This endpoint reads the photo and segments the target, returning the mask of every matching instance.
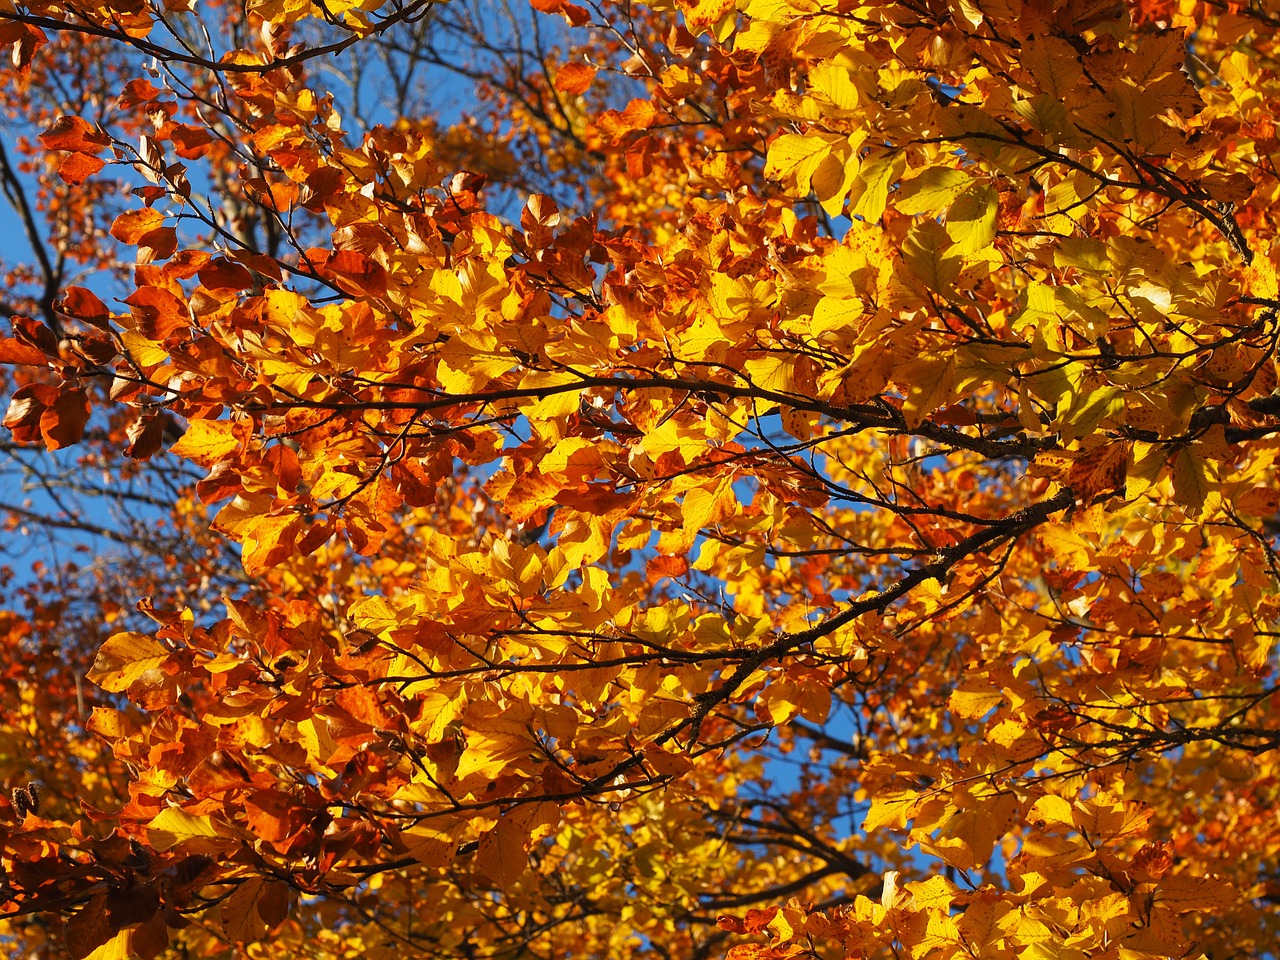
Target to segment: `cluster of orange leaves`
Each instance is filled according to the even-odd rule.
[[[0,338],[12,439],[124,477],[151,470],[171,483],[173,541],[129,573],[162,593],[131,611],[94,593],[90,650],[61,601],[34,592],[0,623],[23,657],[7,678],[0,767],[14,799],[0,805],[0,911],[10,936],[78,958],[308,951],[317,956],[708,956],[1146,958],[1270,950],[1280,896],[1275,631],[1280,614],[1276,253],[1276,18],[1253,4],[1100,0],[656,0],[648,5],[535,0],[517,22],[563,40],[482,77],[490,126],[402,114],[361,131],[319,69],[326,56],[439,57],[430,37],[476,26],[451,4],[256,0],[243,9],[106,0],[88,8],[41,0],[0,14],[6,89],[33,100],[62,55],[102,56],[110,69],[72,73],[77,97],[22,144],[36,200],[14,205],[40,249],[15,296],[12,335]]]

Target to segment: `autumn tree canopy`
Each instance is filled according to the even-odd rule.
[[[1272,957],[1280,937],[1280,386],[1277,379],[1280,11],[1265,0],[321,0],[0,0],[3,331],[0,585],[0,942],[10,955],[52,958],[836,959],[1127,960]]]

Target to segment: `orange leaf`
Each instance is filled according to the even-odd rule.
[[[222,289],[241,290],[249,288],[253,283],[253,276],[247,268],[224,258],[218,258],[199,268],[198,275],[201,283],[206,289],[213,290]]]
[[[91,155],[83,153],[72,153],[63,160],[58,171],[60,178],[71,185],[80,185],[89,177],[99,172],[105,165],[105,161]]]
[[[126,211],[118,216],[113,223],[110,232],[113,237],[123,243],[135,245],[148,233],[163,225],[164,217],[159,211],[149,208]]]
[[[0,339],[0,363],[5,363],[29,365],[43,365],[49,359],[44,353],[34,347],[13,338],[5,337]]]
[[[688,561],[684,557],[678,556],[655,556],[646,563],[646,579],[652,585],[664,578],[676,578],[684,575],[689,569]]]
[[[167,259],[174,254],[177,244],[176,228],[168,226],[165,226],[149,231],[138,239],[138,262],[144,264]]]
[[[79,286],[71,286],[66,289],[63,296],[53,304],[59,312],[67,316],[89,323],[102,329],[109,328],[109,310],[99,297],[87,288]]]
[[[291,797],[277,790],[263,790],[255,793],[245,800],[245,810],[249,828],[254,836],[270,842],[277,842],[289,838],[304,826],[299,810]]]
[[[759,933],[766,930],[779,911],[778,907],[756,908],[749,909],[743,921],[745,932],[750,934]]]
[[[590,14],[588,10],[576,4],[562,0],[531,0],[531,6],[537,11],[549,14],[560,14],[571,26],[583,26],[590,21]]]
[[[553,503],[557,494],[563,489],[564,480],[546,477],[537,472],[518,477],[511,484],[508,491],[501,497],[504,509],[510,517],[518,523],[523,523]],[[492,496],[496,491],[497,484],[502,478],[503,474],[496,474],[486,486]]]
[[[160,95],[161,91],[152,84],[149,79],[139,78],[131,81],[126,85],[118,100],[119,106],[124,109],[133,108],[145,103],[149,103]]]
[[[213,141],[213,136],[205,129],[180,124],[176,124],[168,132],[169,140],[173,143],[177,155],[185,159],[196,159],[207,153]]]
[[[53,125],[38,138],[46,149],[94,154],[102,151],[110,142],[106,134],[96,129],[83,119],[77,116],[62,116]]]
[[[136,333],[149,340],[161,342],[178,330],[187,326],[189,322],[185,303],[167,290],[157,287],[144,286],[137,290],[124,301],[131,309]]]
[[[561,92],[577,95],[584,93],[589,87],[597,72],[596,68],[584,63],[569,63],[560,68],[555,77],[555,88]]]
[[[480,838],[476,858],[477,867],[499,888],[509,888],[525,871],[528,865],[527,848],[529,837],[527,826],[523,818],[513,814],[509,814],[502,817],[496,826]]]
[[[623,112],[609,111],[597,119],[597,126],[607,139],[616,142],[631,132],[646,129],[652,125],[657,116],[657,108],[649,101],[641,99],[633,99]]]

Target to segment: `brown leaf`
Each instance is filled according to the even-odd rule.
[[[268,881],[258,878],[250,878],[243,881],[222,904],[220,910],[220,923],[223,934],[233,943],[246,943],[260,940],[268,931],[268,926],[258,911],[258,902]]]
[[[258,901],[257,908],[260,916],[269,929],[272,929],[287,919],[290,909],[291,891],[288,885],[279,881],[268,881],[264,886],[262,893]]]
[[[116,930],[112,925],[107,913],[107,894],[103,892],[95,895],[68,920],[65,927],[65,943],[68,954],[75,960],[81,960],[110,939]]]
[[[140,960],[151,960],[166,950],[169,943],[169,928],[163,912],[157,912],[145,922],[131,931],[130,944],[131,953]]]
[[[128,457],[139,460],[146,460],[155,455],[161,449],[166,428],[172,424],[172,420],[165,416],[141,416],[126,428],[126,435],[130,442],[125,452]]]
[[[38,383],[21,386],[14,393],[3,421],[3,426],[11,430],[16,440],[21,443],[32,443],[41,439],[40,426],[42,417],[47,408],[55,402],[57,397],[57,388],[49,384]]]

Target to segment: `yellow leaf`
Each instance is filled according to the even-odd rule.
[[[1003,693],[984,681],[968,681],[960,684],[951,694],[948,700],[948,708],[953,712],[968,719],[980,719],[1003,702]]]
[[[731,24],[735,17],[735,0],[680,0],[680,5],[683,10],[686,24],[691,32],[695,35],[710,31],[721,42],[726,37],[724,24],[727,19]]]
[[[825,334],[840,331],[851,331],[847,336],[851,339],[851,332],[857,328],[857,322],[867,310],[861,300],[832,297],[828,296],[821,299],[815,307],[810,332],[815,337],[821,337]]]
[[[301,738],[300,742],[311,758],[320,766],[327,766],[329,760],[337,750],[338,745],[330,731],[328,722],[321,716],[307,718],[297,724],[297,728]]]
[[[912,215],[933,215],[950,205],[964,188],[972,183],[972,177],[965,171],[947,167],[932,166],[926,168],[904,184],[894,195],[894,204],[900,212]]]
[[[1019,807],[1017,797],[1010,794],[1001,794],[986,799],[974,808],[959,811],[947,820],[938,839],[932,844],[921,844],[927,850],[931,845],[938,855],[954,866],[964,869],[973,869],[985,865],[990,859],[995,845],[1015,823]]]
[[[112,636],[100,648],[94,663],[86,678],[109,692],[121,692],[127,690],[132,683],[148,671],[159,667],[169,659],[169,650],[152,637],[134,633],[120,633]]]
[[[937,909],[949,911],[959,889],[946,878],[940,875],[936,875],[924,882],[916,881],[905,884],[906,890],[910,892],[917,907],[927,909]]]
[[[971,256],[990,246],[996,235],[996,221],[999,202],[997,192],[987,183],[972,185],[961,194],[948,210],[946,217],[946,230],[954,245],[950,251],[964,257]]]
[[[228,420],[192,420],[181,438],[171,447],[171,452],[207,468],[224,459],[230,454],[239,449],[248,437],[250,426],[247,421],[235,422]]]
[[[452,394],[460,395],[472,393],[488,385],[491,380],[504,374],[517,366],[518,360],[508,351],[498,347],[496,339],[491,332],[466,331],[450,337],[441,350],[437,376],[442,386]]]
[[[1023,909],[1008,912],[1001,920],[999,925],[1008,939],[1024,947],[1028,945],[1042,943],[1054,939],[1054,933],[1043,921],[1027,915]]]
[[[773,392],[791,394],[795,392],[794,373],[795,358],[787,354],[768,354],[768,355],[747,360],[744,366],[753,386]]]
[[[1090,381],[1083,376],[1075,379],[1076,370],[1069,371],[1074,380],[1073,388],[1064,399],[1064,408],[1060,410],[1056,421],[1064,440],[1069,442],[1091,434],[1105,418],[1116,415],[1124,410],[1124,393],[1117,387]]]
[[[922,357],[909,361],[894,371],[894,380],[906,394],[902,409],[903,414],[909,427],[915,429],[931,413],[951,400],[955,391],[956,368],[954,355],[943,358]]]
[[[1067,237],[1060,240],[1054,252],[1054,264],[1061,269],[1074,268],[1093,275],[1102,275],[1110,271],[1110,260],[1105,244],[1099,240],[1087,237]]]
[[[1056,37],[1039,35],[1031,38],[1023,45],[1021,53],[1022,64],[1032,75],[1042,92],[1060,100],[1065,99],[1081,75],[1082,69],[1079,56],[1067,42]]]
[[[709,489],[701,487],[688,490],[681,505],[681,513],[684,549],[688,549],[701,530],[732,515],[736,500],[732,487],[732,476],[726,476],[713,488]]]
[[[580,402],[580,389],[564,389],[575,384],[581,384],[582,378],[569,371],[535,372],[528,373],[521,381],[520,388],[548,392],[544,395],[534,399],[530,406],[522,406],[522,410],[531,422],[547,421],[566,416],[578,410]]]
[[[108,940],[97,947],[82,960],[131,960],[133,955],[129,943],[132,932],[130,928],[125,928],[118,931]]]
[[[1064,564],[1068,569],[1085,570],[1089,568],[1095,551],[1091,544],[1065,526],[1051,523],[1041,528],[1039,534],[1041,541],[1052,557],[1060,564]]]
[[[811,176],[831,150],[831,141],[816,135],[805,136],[788,133],[777,138],[770,144],[765,171],[767,177],[785,182],[791,180],[795,182],[794,193],[801,196],[809,192]]]
[[[905,165],[905,160],[899,153],[888,156],[880,157],[862,165],[854,181],[850,196],[850,218],[856,217],[875,224],[884,214],[891,185],[897,182]]]
[[[874,797],[869,810],[862,824],[862,830],[868,832],[880,827],[903,828],[917,799],[916,791],[902,789],[882,791]]]
[[[895,908],[898,898],[898,892],[897,881],[900,874],[898,870],[889,870],[884,873],[882,877],[881,906],[887,911]]]
[[[1029,100],[1016,101],[1013,106],[1020,116],[1037,131],[1045,135],[1046,146],[1059,146],[1079,138],[1079,133],[1069,119],[1066,108],[1062,101],[1048,94],[1041,93]]]
[[[1198,514],[1206,505],[1211,493],[1216,491],[1216,466],[1208,460],[1196,455],[1189,447],[1183,447],[1175,454],[1172,464],[1174,500]]]
[[[424,866],[432,869],[443,870],[453,862],[456,849],[456,839],[451,832],[435,829],[425,825],[419,825],[403,832],[401,836],[408,850],[408,855]]]
[[[780,909],[770,921],[767,926],[775,941],[781,943],[787,942],[795,937],[796,931],[785,911]]]
[[[1073,810],[1071,804],[1064,798],[1054,795],[1045,795],[1038,799],[1028,813],[1028,820],[1033,823],[1042,822],[1057,825],[1071,825],[1073,821]]]
[[[845,145],[837,145],[819,164],[811,178],[812,190],[825,211],[832,216],[837,216],[842,212],[845,199],[858,172],[858,165]]]
[[[177,807],[169,807],[153,818],[147,826],[147,835],[149,843],[158,850],[167,850],[186,841],[201,838],[219,838],[223,837],[210,817],[203,815],[193,815]]]
[[[169,361],[168,351],[158,343],[143,336],[131,330],[125,330],[120,335],[121,342],[128,355],[141,367],[148,370]]]
[[[859,101],[858,91],[847,68],[832,61],[828,61],[817,65],[810,70],[808,78],[811,85],[825,96],[839,109],[850,111],[857,109]]]
[[[1121,801],[1104,794],[1094,799],[1077,801],[1074,807],[1073,820],[1075,826],[1094,840],[1102,839],[1111,840],[1143,834],[1151,817],[1150,811],[1136,803]]]
[[[1227,881],[1218,878],[1183,875],[1166,876],[1160,881],[1155,899],[1176,913],[1199,911],[1223,912],[1241,902],[1239,894]]]
[[[1280,282],[1277,278],[1277,268],[1269,255],[1257,255],[1250,266],[1243,272],[1244,287],[1247,293],[1252,296],[1263,299],[1274,300],[1280,297]]]
[[[1126,463],[1125,500],[1132,500],[1144,494],[1155,482],[1167,458],[1167,450],[1164,445],[1135,440]]]
[[[912,273],[930,289],[945,296],[949,296],[962,266],[961,258],[950,251],[952,243],[944,227],[934,219],[925,219],[914,224],[908,233],[902,248],[902,258]]]

